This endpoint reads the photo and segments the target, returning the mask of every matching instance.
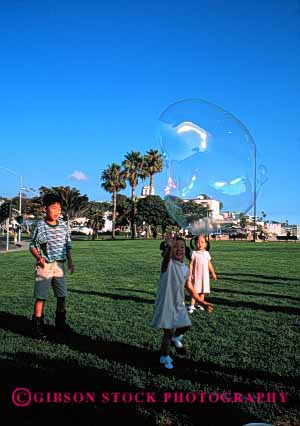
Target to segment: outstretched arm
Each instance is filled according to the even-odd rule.
[[[163,259],[161,267],[161,271],[162,273],[167,271],[168,265],[171,258],[173,246],[174,244],[172,239],[169,239],[165,241],[165,247],[163,255]]]
[[[212,304],[205,301],[201,300],[198,294],[195,290],[191,283],[190,279],[188,279],[186,283],[186,288],[194,299],[204,307],[208,312],[212,312],[213,310],[213,306]]]

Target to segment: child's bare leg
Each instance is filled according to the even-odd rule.
[[[205,296],[204,293],[199,293],[198,295],[201,301],[204,301]]]
[[[205,310],[205,308],[208,312],[212,312],[213,310],[213,306],[212,304],[207,302],[206,300],[205,302],[205,295],[203,294],[199,294],[199,296],[203,304],[199,303],[199,308],[200,306],[201,310]]]
[[[171,339],[171,338],[173,334],[173,330],[171,329],[163,329],[164,333],[161,344],[161,352],[162,356],[168,356],[170,351]]]
[[[196,302],[196,301],[192,296],[191,300],[190,305],[194,307]]]
[[[34,309],[34,313],[35,317],[39,318],[42,317],[43,313],[44,306],[45,302],[45,300],[39,299],[38,298],[35,302]]]

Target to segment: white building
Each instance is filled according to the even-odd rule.
[[[101,232],[111,232],[112,230],[112,220],[108,217],[111,216],[111,212],[110,211],[106,211],[104,214],[104,220],[105,220],[103,228],[102,227]]]
[[[290,235],[295,236],[297,236],[298,239],[300,239],[300,225],[285,225],[284,227],[284,231],[282,235],[287,235],[287,232],[290,232]]]
[[[155,195],[154,187],[152,187],[152,190],[150,186],[143,186],[141,192],[141,197],[145,197],[151,195]]]
[[[217,200],[206,198],[202,195],[201,195],[196,198],[197,199],[188,200],[184,200],[185,202],[189,201],[193,201],[194,203],[203,205],[205,207],[209,210],[209,215],[212,219],[217,220],[221,220],[224,218],[223,217],[220,213],[220,202]]]
[[[104,221],[104,225],[102,229],[101,228],[101,232],[111,232],[112,230],[112,220],[110,219],[111,215],[111,213],[110,211],[106,211],[103,216]],[[87,221],[88,223],[88,218],[86,217],[79,217],[81,218],[77,218],[72,221],[72,228],[76,230],[77,229],[86,227]]]
[[[239,212],[234,212],[228,211],[226,212],[222,212],[222,217],[223,215],[224,220],[231,221],[229,220],[234,221],[235,221],[239,220],[240,214]]]
[[[265,223],[264,227],[267,231],[269,233],[275,235],[281,236],[286,234],[285,230],[283,228],[281,223]]]

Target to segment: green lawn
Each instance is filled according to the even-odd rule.
[[[54,332],[55,299],[51,293],[45,312],[51,339],[45,343],[31,339],[30,320],[32,314],[33,258],[28,252],[0,253],[0,309],[1,365],[8,378],[2,385],[1,399],[8,403],[10,417],[22,415],[26,425],[61,419],[67,424],[86,425],[100,424],[99,419],[112,421],[122,419],[152,425],[199,425],[216,426],[224,423],[239,426],[251,421],[268,421],[277,426],[300,426],[299,390],[300,326],[300,244],[292,243],[213,242],[211,246],[212,261],[218,276],[218,281],[212,283],[212,291],[208,300],[216,305],[213,314],[195,312],[192,317],[193,328],[185,337],[187,354],[174,353],[176,368],[170,372],[161,370],[158,362],[161,333],[150,328],[156,284],[159,274],[161,258],[159,247],[160,241],[130,240],[112,241],[74,241],[73,257],[76,269],[75,275],[68,275],[68,320],[75,332],[67,339],[58,338]],[[88,406],[33,406],[16,409],[9,405],[10,392],[17,386],[24,387],[28,386],[45,391],[49,389],[69,389],[100,392],[145,390],[155,392],[159,400],[162,391],[193,392],[226,392],[247,394],[288,392],[287,403],[246,402],[240,403],[201,403],[113,404],[104,405],[96,402]]]

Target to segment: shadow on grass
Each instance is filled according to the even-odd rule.
[[[232,301],[214,296],[210,296],[208,299],[210,302],[215,304],[240,308],[248,308],[258,310],[262,310],[268,312],[274,312],[285,313],[295,315],[300,315],[300,308],[289,306],[276,306],[261,304],[253,302],[241,301]],[[94,291],[88,291],[82,290],[70,289],[68,292],[73,293],[83,294],[91,296],[96,296],[108,298],[115,300],[130,300],[139,303],[154,304],[154,299],[148,299],[135,296],[131,295],[130,296],[113,293],[102,292]],[[134,290],[125,290],[128,291],[136,291]],[[240,293],[243,294],[251,294],[249,293]],[[216,291],[224,291],[219,289]],[[256,295],[256,293],[253,294]]]
[[[156,294],[155,291],[142,290],[133,288],[125,288],[127,287],[122,288],[118,287],[114,287],[115,290],[120,291],[133,292],[137,293],[141,293],[148,294],[154,297],[155,297]]]
[[[234,290],[217,287],[213,287],[213,292],[227,293],[234,294],[246,295],[260,297],[268,297],[272,298],[285,299],[299,302],[300,300],[299,298],[290,296],[288,295],[272,293],[264,293],[258,292],[244,291],[246,292]]]
[[[163,403],[163,392],[158,389],[144,389],[132,386],[114,378],[106,372],[96,368],[79,366],[76,362],[64,359],[50,359],[41,355],[22,352],[14,354],[14,359],[0,361],[0,368],[7,373],[7,384],[2,380],[0,385],[1,393],[1,413],[11,423],[15,424],[19,421],[25,426],[58,424],[82,426],[92,426],[102,424],[117,424],[121,421],[126,424],[138,424],[148,426],[160,425],[177,426],[198,426],[201,417],[201,424],[208,426],[224,426],[224,418],[229,426],[240,426],[256,419],[235,406],[231,406],[220,403],[209,404],[197,403],[189,404],[185,403],[177,404],[173,402]],[[11,401],[11,396],[15,388],[21,387],[29,389],[32,395],[37,392],[42,393],[46,400],[46,392],[53,399],[54,392],[59,393],[69,392],[84,395],[88,393],[93,396],[94,402],[82,404],[75,403],[63,404],[54,403],[32,404],[26,407],[15,407]],[[153,392],[156,404],[117,403],[113,403],[112,392],[136,394],[140,392]],[[103,405],[102,392],[106,392],[109,396],[110,403]],[[32,368],[36,364],[40,368]]]
[[[75,293],[92,296],[96,296],[100,297],[109,298],[115,300],[130,300],[139,303],[144,303],[153,304],[154,300],[143,298],[136,296],[130,296],[122,295],[114,293],[100,292],[92,290],[85,290],[69,289],[68,291],[71,293]]]
[[[241,276],[244,277],[252,277],[256,278],[261,279],[276,281],[295,281],[299,283],[300,285],[300,281],[299,278],[286,277],[274,276],[257,274],[247,273],[239,273],[241,272],[235,273],[226,273],[220,272],[219,274],[218,272],[218,276],[223,277],[232,277],[236,278]],[[239,281],[242,279],[238,279]]]
[[[222,274],[218,274],[218,278],[224,280],[222,281],[233,282],[246,283],[250,285],[253,284],[261,284],[269,286],[275,286],[273,285],[281,286],[298,285],[294,283],[284,282],[264,281],[263,281],[255,279],[255,280],[245,278],[237,278],[238,275],[237,275],[230,277],[223,277]]]
[[[253,302],[241,301],[233,301],[214,296],[210,296],[206,299],[212,303],[218,305],[228,306],[236,308],[248,308],[256,310],[262,310],[268,312],[285,313],[291,315],[300,315],[300,308],[295,307],[291,306],[277,306],[261,304]]]
[[[2,418],[6,418],[10,424],[20,424],[24,426],[41,425],[63,425],[90,426],[104,424],[115,424],[119,421],[120,416],[128,422],[134,424],[154,425],[154,418],[150,411],[148,418],[139,411],[135,405],[123,404],[101,404],[100,396],[101,392],[124,392],[129,391],[125,384],[114,380],[100,370],[89,368],[81,368],[73,362],[67,362],[63,359],[52,360],[37,354],[19,352],[14,355],[14,360],[1,359],[0,364],[1,371],[6,371],[7,382],[0,380],[1,398],[0,403]],[[15,407],[11,400],[11,396],[15,388],[28,388],[33,396],[34,392],[44,393],[44,399],[47,392],[52,394],[60,392],[80,393],[84,395],[88,392],[95,396],[95,403],[49,403],[31,404],[26,407]],[[39,368],[31,367],[39,364]]]
[[[129,365],[141,370],[150,371],[154,374],[158,374],[177,379],[189,380],[193,383],[204,383],[210,385],[220,385],[222,388],[239,392],[257,392],[259,389],[263,391],[263,385],[259,386],[254,381],[264,381],[289,386],[300,386],[300,378],[290,376],[284,377],[278,374],[252,369],[240,369],[223,366],[210,362],[195,361],[186,356],[182,356],[182,351],[178,350],[174,358],[176,368],[173,370],[167,370],[162,368],[159,363],[159,352],[131,345],[127,343],[112,341],[97,340],[87,336],[79,334],[74,331],[65,336],[58,333],[53,326],[49,325],[44,327],[49,341],[55,344],[63,344],[77,351],[94,354],[101,359],[107,360]],[[32,337],[31,325],[31,321],[25,317],[4,312],[0,312],[0,328],[28,337]],[[41,341],[36,344],[43,344]]]

